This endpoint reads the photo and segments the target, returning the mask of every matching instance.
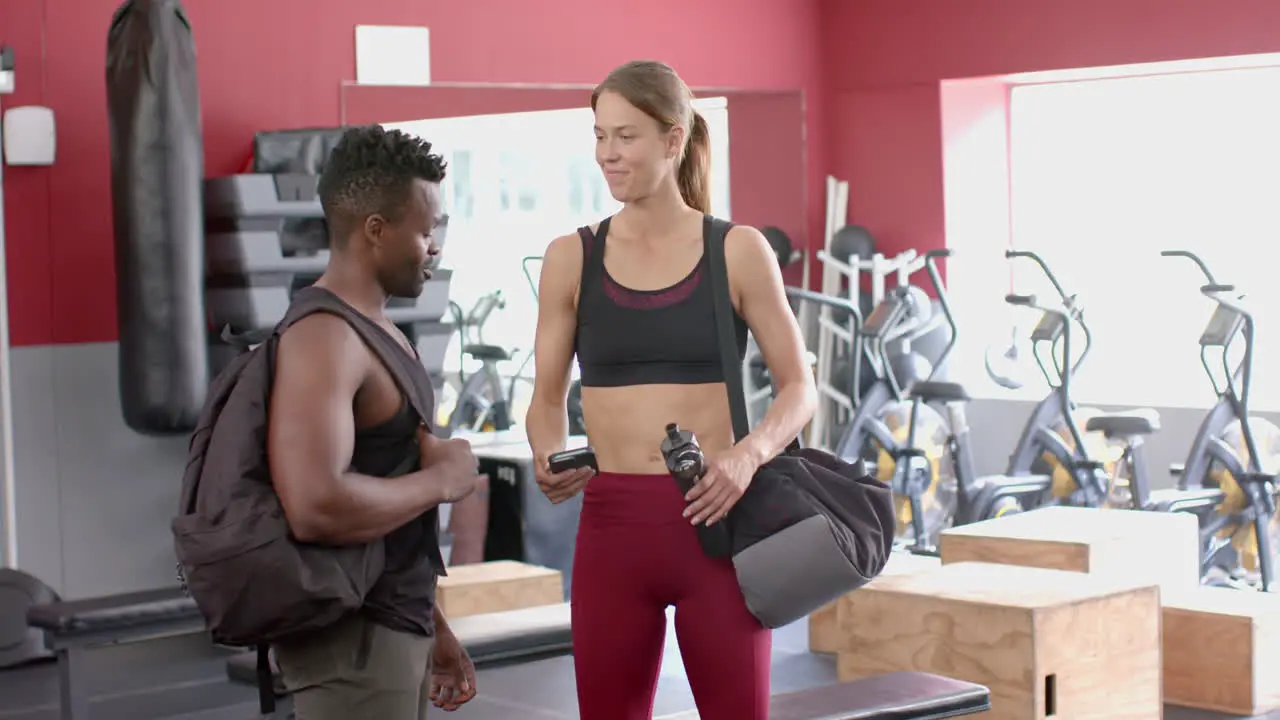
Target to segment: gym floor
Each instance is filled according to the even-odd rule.
[[[102,649],[89,656],[95,700],[91,708],[92,720],[249,720],[258,716],[255,688],[229,683],[225,673],[226,654],[211,647],[200,635]],[[503,666],[486,667],[478,673],[479,696],[458,712],[432,714],[462,720],[505,720],[522,715],[534,720],[577,720],[572,658],[568,655]],[[55,666],[47,663],[0,672],[0,720],[58,720],[58,680]],[[775,694],[835,682],[834,659],[807,651],[807,620],[775,631],[772,686]],[[693,709],[694,702],[683,671],[671,622],[654,714],[658,717]],[[1229,716],[1169,707],[1165,720],[1229,720]],[[1280,720],[1280,711],[1261,717]],[[286,702],[276,716],[288,716]]]

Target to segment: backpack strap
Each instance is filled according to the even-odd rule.
[[[277,330],[252,330],[241,333],[235,333],[230,324],[225,324],[220,334],[220,339],[225,343],[244,351],[250,350],[254,347],[266,341],[275,334]]]
[[[270,662],[270,644],[257,645],[256,652],[256,676],[259,699],[260,713],[265,716],[272,715],[276,710],[274,677]]]
[[[287,313],[272,334],[277,336],[301,319],[316,312],[327,312],[343,317],[384,365],[428,429],[432,427],[434,401],[421,391],[423,383],[430,389],[430,380],[415,350],[412,356],[388,332],[333,293],[323,288],[310,286],[297,291]],[[423,373],[420,379],[412,377],[417,372]]]

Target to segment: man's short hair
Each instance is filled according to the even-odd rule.
[[[343,243],[350,233],[371,215],[380,214],[392,222],[397,221],[406,203],[415,179],[439,184],[445,177],[446,163],[441,155],[431,153],[431,143],[398,130],[387,130],[378,124],[347,129],[330,154],[316,187],[330,229],[331,241]]]

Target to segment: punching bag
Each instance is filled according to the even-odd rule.
[[[186,433],[193,430],[210,381],[204,299],[203,155],[195,48],[187,15],[179,0],[128,0],[115,13],[108,35],[106,72],[111,159],[119,347],[119,387],[125,424],[139,433],[154,434]]]

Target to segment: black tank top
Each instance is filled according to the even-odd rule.
[[[705,253],[690,273],[676,284],[659,290],[647,291],[629,289],[616,282],[605,268],[604,259],[609,219],[604,219],[594,234],[586,227],[578,229],[583,246],[583,266],[579,292],[575,346],[583,387],[610,387],[655,384],[698,384],[724,381],[715,324],[708,260]],[[735,310],[734,322],[740,362],[745,355],[748,326]]]
[[[406,458],[419,458],[415,434],[421,421],[431,427],[435,402],[432,382],[420,358],[407,352],[402,344],[382,327],[326,289],[313,286],[297,291],[291,303],[290,314],[324,311],[339,315],[358,329],[405,394],[400,410],[385,422],[356,431],[351,467],[355,472],[376,477],[387,477],[399,470],[404,472]],[[432,636],[437,578],[445,572],[439,541],[439,508],[432,508],[417,519],[397,529],[385,537],[386,568],[366,598],[364,613],[373,621],[393,629],[418,635]],[[415,460],[407,472],[418,471],[420,463]],[[422,419],[415,407],[428,414]]]

